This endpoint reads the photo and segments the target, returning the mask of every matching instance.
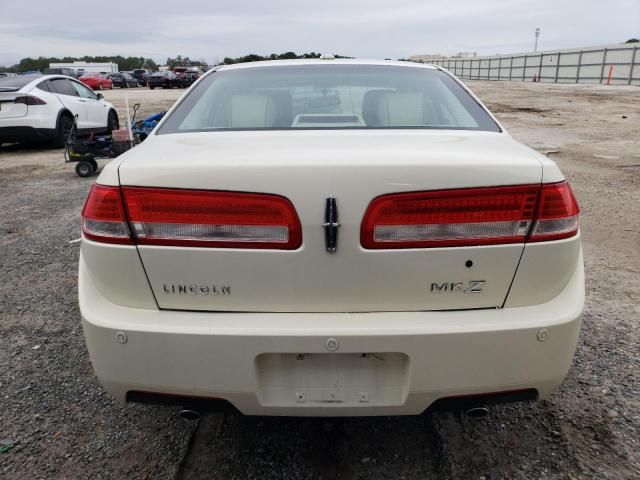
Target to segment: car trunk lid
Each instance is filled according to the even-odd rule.
[[[303,244],[295,250],[280,250],[149,245],[138,245],[140,255],[160,308],[215,311],[345,312],[439,310],[499,307],[503,304],[524,247],[523,243],[458,247],[367,250],[361,244],[361,227],[366,210],[374,198],[393,193],[494,186],[540,184],[543,169],[535,156],[504,133],[400,130],[356,131],[306,131],[236,132],[212,132],[159,135],[142,144],[118,169],[122,186],[133,186],[263,193],[281,196],[291,201],[301,222]],[[327,198],[334,198],[340,224],[335,252],[328,251],[326,237]]]
[[[22,117],[26,116],[28,109],[27,105],[23,103],[13,103],[16,98],[25,95],[19,92],[19,88],[3,87],[5,88],[0,88],[0,119]]]

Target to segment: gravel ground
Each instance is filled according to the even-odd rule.
[[[41,478],[261,478],[482,478],[489,479],[572,478],[640,478],[640,329],[640,255],[640,92],[639,88],[482,82],[469,82],[470,87],[488,104],[515,137],[556,159],[574,187],[582,207],[587,287],[587,301],[583,328],[574,365],[562,387],[548,402],[497,407],[481,421],[450,413],[436,413],[417,417],[334,419],[255,418],[216,413],[206,414],[197,424],[177,418],[177,409],[130,405],[123,408],[104,393],[94,377],[79,324],[76,285],[80,208],[93,180],[76,177],[72,165],[63,164],[63,150],[21,146],[0,147],[0,349],[0,444],[13,447],[0,455],[0,477],[8,479]],[[143,105],[141,115],[167,108],[183,91],[135,90],[104,92],[122,113],[124,94]]]

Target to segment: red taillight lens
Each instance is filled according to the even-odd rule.
[[[13,102],[15,104],[23,104],[31,106],[40,105],[46,105],[45,101],[39,98],[34,96],[27,95],[25,96],[16,97]]]
[[[543,185],[541,191],[538,210],[535,223],[529,241],[536,242],[560,239],[570,237],[576,234],[579,228],[579,206],[569,184],[565,181],[560,183]]]
[[[131,227],[138,244],[239,248],[257,248],[290,250],[299,248],[302,238],[300,221],[290,200],[276,195],[135,187],[123,187],[122,190]]]
[[[86,201],[82,212],[83,226],[83,232],[86,238],[101,242],[123,244],[132,244],[129,228],[127,223],[119,187],[111,187],[99,185],[94,185],[92,188]]]
[[[418,248],[487,245],[525,242],[531,231],[535,242],[572,236],[577,232],[577,204],[566,181],[555,185],[534,185],[480,188],[394,194],[375,198],[366,211],[361,230],[361,242],[363,247],[370,249]],[[536,216],[536,207],[540,198],[540,206]]]
[[[301,225],[294,208],[289,200],[275,195],[136,187],[113,187],[94,185],[83,209],[83,232],[86,238],[107,243],[239,248],[256,248],[289,250],[299,248],[302,242]]]
[[[372,202],[367,211],[361,232],[361,243],[366,248],[375,249],[462,246],[517,242],[524,241],[533,221],[539,186],[524,186],[451,190],[396,194],[379,197]]]

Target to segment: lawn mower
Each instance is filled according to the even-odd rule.
[[[131,121],[131,138],[127,129],[113,131],[111,135],[96,136],[92,132],[87,139],[76,139],[75,134],[76,128],[73,128],[65,144],[65,162],[77,162],[75,170],[79,177],[88,177],[94,174],[98,168],[97,159],[113,159],[144,140],[162,118],[166,112],[162,112],[151,115],[143,120],[138,121],[134,120],[141,104],[134,104],[133,109],[133,115]]]

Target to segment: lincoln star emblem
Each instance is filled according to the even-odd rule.
[[[338,221],[338,216],[337,203],[335,197],[329,195],[325,201],[324,223],[322,225],[325,231],[325,241],[326,251],[332,253],[336,252],[337,248],[338,234],[338,229],[340,225]]]

